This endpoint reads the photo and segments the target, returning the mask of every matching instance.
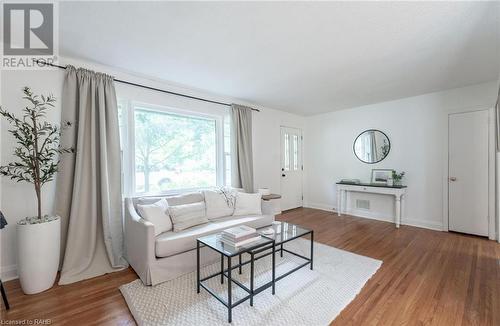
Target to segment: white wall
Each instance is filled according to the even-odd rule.
[[[270,188],[274,192],[280,193],[280,124],[299,128],[303,128],[303,117],[249,103],[239,100],[213,94],[208,94],[198,90],[189,89],[167,82],[151,79],[97,64],[66,58],[62,58],[62,62],[111,74],[118,78],[159,88],[229,103],[233,102],[258,107],[262,112],[253,114],[253,141],[255,188],[264,187]],[[0,269],[3,280],[16,277],[16,265],[15,226],[16,222],[26,216],[33,216],[36,211],[34,192],[31,185],[20,183],[15,183],[1,176],[0,181],[0,207],[8,219],[9,224],[7,228],[3,230],[0,245]],[[64,71],[59,69],[48,71],[2,71],[0,76],[1,84],[0,102],[3,107],[14,113],[19,115],[24,104],[21,98],[23,86],[30,86],[35,93],[54,94],[58,100],[55,108],[48,117],[51,121],[59,123],[61,110],[60,102],[64,77]],[[146,103],[163,105],[181,109],[199,112],[223,112],[227,107],[166,94],[116,83],[117,97],[139,100]],[[2,118],[0,133],[1,150],[0,155],[0,166],[12,159],[13,138],[7,132],[8,124]],[[55,182],[45,186],[43,202],[43,213],[51,214],[53,208],[55,189]],[[275,209],[280,211],[279,204]]]
[[[336,182],[343,178],[356,178],[369,181],[372,168],[388,168],[407,172],[404,181],[408,186],[406,213],[402,223],[441,230],[445,208],[445,197],[447,150],[447,126],[449,113],[493,107],[496,99],[497,82],[492,82],[473,86],[354,108],[310,117],[306,118],[305,157],[306,182],[305,201],[307,206],[331,210],[336,208]],[[387,158],[376,164],[364,164],[354,156],[352,147],[355,137],[365,129],[381,129],[391,140],[391,149]],[[387,196],[364,194],[352,194],[349,209],[352,214],[384,220],[392,220],[394,215],[393,199]],[[371,211],[356,210],[353,205],[356,198],[371,199]]]

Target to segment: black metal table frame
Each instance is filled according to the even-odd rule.
[[[250,298],[250,306],[253,306],[253,299],[255,295],[272,286],[272,294],[275,295],[275,286],[276,282],[304,267],[310,264],[310,269],[313,270],[313,254],[314,230],[310,231],[301,235],[301,236],[288,239],[279,243],[280,256],[283,257],[283,252],[287,252],[307,261],[276,278],[276,270],[275,258],[276,250],[276,242],[271,237],[272,243],[258,245],[250,248],[238,254],[232,256],[221,253],[221,272],[216,273],[203,278],[200,275],[200,248],[207,247],[218,252],[218,251],[203,243],[197,239],[197,293],[200,293],[201,286],[203,288],[225,306],[228,308],[228,322],[231,323],[232,319],[232,309]],[[255,289],[254,286],[254,265],[256,261],[269,255],[272,255],[272,280]],[[309,258],[282,247],[285,243],[308,235],[310,235],[310,256]],[[225,276],[228,280],[228,300],[227,302],[207,286],[203,282],[220,275],[221,279],[220,281],[223,285]],[[238,268],[240,274],[242,274],[242,266],[250,264],[250,289],[239,281],[232,279],[232,270]],[[234,283],[248,293],[248,295],[233,303],[232,300],[232,283]],[[242,263],[242,254],[246,253],[250,255],[250,260]],[[236,256],[240,257],[237,265],[233,266],[231,260]],[[224,257],[227,257],[228,264],[227,269],[224,269]],[[256,255],[269,250],[271,251],[258,256]]]
[[[228,308],[228,322],[232,323],[232,309],[250,298],[250,305],[253,306],[253,297],[257,294],[270,287],[272,287],[272,294],[275,295],[275,252],[276,252],[274,240],[270,239],[273,242],[261,244],[251,247],[235,255],[227,255],[221,252],[221,271],[217,273],[208,276],[201,279],[200,272],[200,248],[207,247],[213,250],[218,251],[203,243],[197,239],[197,293],[200,293],[200,288],[203,288],[225,306]],[[268,255],[273,253],[272,260],[272,280],[255,289],[254,286],[254,265],[255,261]],[[228,280],[228,298],[227,302],[211,289],[203,283],[203,282],[220,275],[221,279],[220,281],[223,285],[225,276]],[[250,287],[249,288],[240,282],[232,278],[232,271],[237,268],[239,269],[239,274],[242,274],[242,267],[247,264],[251,264]],[[232,282],[249,294],[248,295],[233,303],[232,300]],[[259,248],[265,246],[265,250],[272,249],[270,253],[256,257],[257,254],[263,251]],[[242,263],[242,256],[245,252],[250,255],[250,260]],[[239,263],[233,266],[231,260],[237,256],[239,257]],[[227,257],[227,269],[224,269],[224,257]]]

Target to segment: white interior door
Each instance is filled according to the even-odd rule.
[[[302,180],[303,169],[302,160],[302,133],[300,129],[285,127],[281,127],[281,193],[282,197],[281,202],[281,209],[286,210],[301,207],[303,199]]]
[[[449,230],[483,236],[488,236],[488,150],[489,146],[488,127],[488,110],[478,111],[449,115]]]

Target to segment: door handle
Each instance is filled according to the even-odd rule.
[[[286,175],[284,174],[280,175],[283,177],[286,177]]]
[[[457,181],[457,178],[455,177],[449,177],[449,180],[453,182]]]

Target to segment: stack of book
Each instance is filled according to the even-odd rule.
[[[221,233],[221,241],[231,246],[236,247],[242,246],[250,244],[255,241],[260,239],[261,236],[257,233],[256,229],[243,225],[223,230]]]

